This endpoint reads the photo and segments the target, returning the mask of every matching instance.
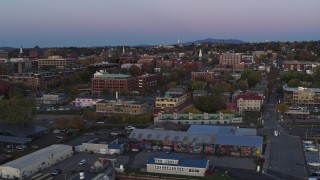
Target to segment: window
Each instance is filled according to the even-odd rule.
[[[197,169],[189,169],[189,172],[194,173],[199,173],[199,170]]]

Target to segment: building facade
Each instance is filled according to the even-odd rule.
[[[75,65],[77,61],[77,59],[69,58],[62,58],[62,56],[50,56],[46,59],[38,59],[38,68],[49,67],[63,68],[69,66]]]
[[[246,157],[259,157],[262,155],[263,137],[256,135],[256,129],[241,128],[230,126],[217,126],[195,125],[191,125],[187,131],[170,131],[166,130],[144,129],[135,129],[129,134],[130,147],[132,150],[141,149],[155,149],[155,146],[161,147],[162,151],[172,151],[176,153],[186,153],[225,156]]]
[[[45,94],[41,97],[40,98],[36,98],[38,104],[45,105],[58,105],[62,104],[65,100],[65,94],[63,93],[61,94]]]
[[[260,111],[263,103],[263,97],[261,95],[255,94],[242,94],[237,96],[237,106],[239,114],[241,115],[246,111]]]
[[[137,84],[136,89],[139,93],[144,94],[149,92],[153,90],[157,87],[159,79],[163,76],[159,73],[156,74],[150,74],[139,76],[136,77]]]
[[[174,111],[175,108],[177,108],[183,104],[187,102],[187,94],[180,95],[178,94],[174,94],[170,96],[158,97],[156,97],[155,106],[155,108],[161,111],[166,112]]]
[[[67,158],[72,156],[73,154],[72,146],[64,145],[52,145],[50,146],[42,149],[27,155],[14,160],[0,166],[0,175],[1,179],[21,179],[19,180],[25,179],[36,173],[49,167],[57,163],[62,161]]]
[[[284,88],[284,94],[283,99],[285,104],[286,103],[290,105],[294,105],[293,104],[301,106],[319,106],[320,104],[320,88],[305,88],[301,87],[295,88],[290,88],[286,87],[288,88]]]
[[[111,74],[103,72],[97,72],[93,75],[95,76],[92,79],[92,94],[101,94],[101,91],[106,90],[110,92],[110,93],[117,92],[127,92],[134,91],[136,86],[136,79],[130,75],[122,74]]]
[[[240,63],[242,59],[242,55],[237,53],[227,53],[219,55],[219,64],[225,65],[229,65],[238,64]]]
[[[105,101],[100,101],[96,103],[96,112],[100,113],[109,114],[142,114],[147,112],[147,104],[134,101],[109,101],[103,100]]]
[[[12,74],[8,76],[8,80],[13,83],[21,83],[28,87],[31,90],[37,92],[43,90],[48,87],[50,86],[54,86],[58,84],[63,81],[66,81],[71,77],[78,72],[71,70],[61,70],[63,69],[56,71],[35,71],[23,73],[18,73]]]
[[[310,71],[318,65],[320,64],[316,62],[300,61],[295,60],[293,61],[284,61],[282,65],[282,69],[285,71],[308,71],[308,70]]]
[[[213,82],[215,78],[216,77],[214,72],[212,71],[205,71],[201,72],[201,71],[199,72],[191,72],[191,79],[196,80],[200,80],[208,82]]]
[[[178,124],[185,124],[189,125],[194,124],[204,124],[208,125],[217,124],[225,124],[238,123],[242,123],[242,118],[237,118],[232,114],[221,114],[223,113],[215,114],[210,114],[206,113],[200,114],[191,114],[193,113],[185,114],[179,114],[175,113],[169,114],[157,113],[159,114],[154,114],[154,118],[153,119],[155,124],[162,123],[167,121],[172,122]]]
[[[95,106],[97,105],[95,104],[99,101],[102,101],[103,99],[86,97],[77,97],[79,98],[74,98],[76,99],[72,102],[72,106],[75,107],[91,107],[91,108]]]
[[[147,168],[147,172],[153,173],[172,174],[188,176],[193,176],[204,177],[206,172],[209,168],[209,160],[180,158],[179,156],[173,155],[168,155],[162,154],[164,155],[159,155],[155,157],[149,157],[146,164]]]

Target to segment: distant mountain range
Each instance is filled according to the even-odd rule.
[[[0,50],[7,51],[9,51],[17,49],[18,48],[8,47],[0,47]]]
[[[212,44],[243,44],[247,42],[241,40],[235,39],[217,39],[207,38],[207,39],[191,41],[190,42],[180,43],[180,45],[186,46],[194,44],[203,44],[207,43]],[[154,46],[156,45],[144,44],[140,44],[138,45],[133,46],[136,47],[143,47]],[[170,44],[173,45],[179,45],[177,44]]]
[[[241,40],[235,39],[216,39],[208,38],[206,39],[193,41],[189,42],[181,43],[181,45],[185,45],[200,44],[208,43],[217,44],[240,44],[247,43]]]
[[[180,43],[182,45],[186,46],[194,44],[203,44],[207,43],[212,44],[243,44],[247,42],[241,40],[235,39],[217,39],[207,38],[207,39],[191,41],[190,42]],[[0,47],[0,50],[9,51],[14,50],[19,48],[7,47]],[[144,47],[153,46],[155,45],[145,44],[136,44],[138,45],[134,45],[134,47]],[[93,48],[106,47],[104,46],[92,46],[90,47],[87,48]],[[174,45],[178,45],[176,44],[171,44]]]

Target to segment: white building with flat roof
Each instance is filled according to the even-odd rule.
[[[72,146],[59,144],[55,144],[32,153],[22,157],[9,162],[0,166],[0,179],[24,179],[34,174],[55,164],[62,161],[67,158],[72,156],[73,154]]]

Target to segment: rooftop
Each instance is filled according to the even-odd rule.
[[[290,61],[284,61],[283,64],[319,64],[317,62],[303,61],[292,60]]]
[[[34,134],[42,132],[47,130],[47,128],[41,126],[35,125],[31,125],[26,127],[14,126],[2,124],[1,126],[0,124],[0,132],[5,132],[11,135],[18,137],[26,137],[34,135]]]
[[[263,138],[255,135],[255,130],[248,129],[244,129],[236,133],[238,131],[232,129],[236,127],[228,126],[220,126],[224,127],[220,129],[219,126],[213,126],[210,131],[210,128],[204,129],[199,128],[206,125],[199,125],[199,127],[192,132],[188,130],[187,132],[179,131],[154,130],[150,129],[135,129],[130,133],[129,138],[133,139],[148,140],[165,141],[184,142],[195,143],[210,144],[233,145],[241,146],[258,147],[262,146]],[[211,130],[215,131],[216,132],[211,132]]]
[[[232,135],[243,136],[256,136],[257,134],[256,129],[250,128],[240,128],[233,126],[219,126],[201,125],[191,125],[187,132],[194,133],[205,133],[217,135],[220,134]]]
[[[262,100],[262,97],[257,94],[240,94],[242,95],[238,95],[237,98],[238,99],[243,98],[241,99],[248,100]]]
[[[97,72],[94,74],[94,78],[98,77],[103,78],[119,78],[124,79],[132,77],[131,75],[121,74],[115,74],[105,73]]]
[[[20,137],[6,136],[0,135],[0,142],[13,143],[19,143],[24,144],[28,142],[30,142],[33,140],[30,138],[24,138]]]
[[[72,151],[72,147],[68,145],[55,144],[48,147],[44,148],[32,153],[22,157],[14,160],[0,166],[5,166],[14,168],[21,169],[28,167],[28,165],[35,161],[43,161],[44,158],[47,158],[60,152],[68,150]]]
[[[284,91],[294,92],[297,91],[306,91],[318,93],[320,92],[320,88],[303,88],[299,87],[293,88],[288,87],[284,88]]]

